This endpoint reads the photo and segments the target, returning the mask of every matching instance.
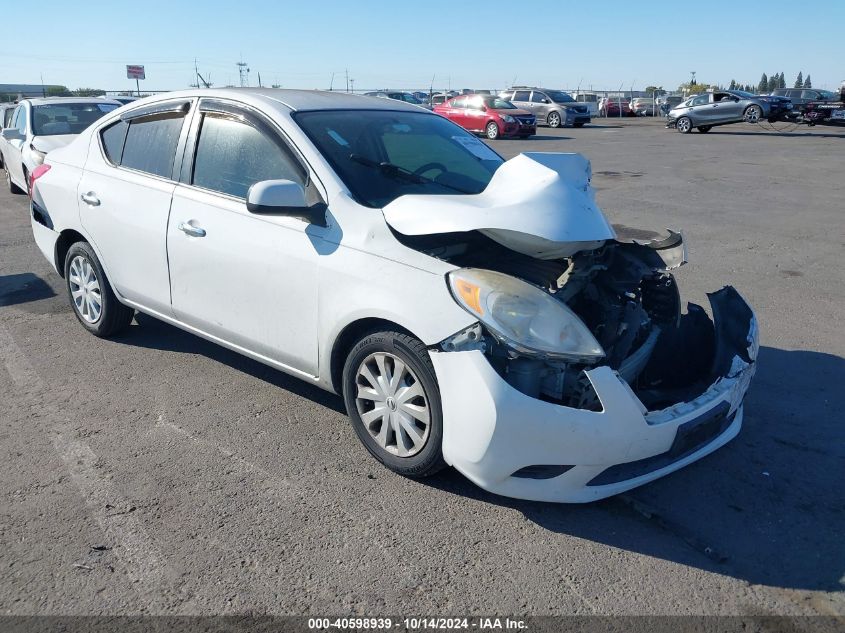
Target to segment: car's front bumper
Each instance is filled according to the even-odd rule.
[[[437,352],[431,354],[441,391],[444,419],[443,455],[447,462],[485,490],[510,497],[557,502],[587,502],[617,494],[666,475],[716,450],[738,434],[743,419],[742,402],[755,370],[759,333],[753,312],[731,287],[710,296],[721,302],[716,319],[716,351],[736,348],[725,373],[698,397],[660,411],[648,412],[627,384],[609,367],[598,367],[586,373],[602,405],[603,411],[577,409],[530,397],[510,386],[493,368],[481,351]]]

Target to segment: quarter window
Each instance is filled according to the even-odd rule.
[[[248,190],[252,184],[265,180],[286,179],[305,185],[305,179],[302,170],[292,157],[276,142],[261,131],[248,123],[215,113],[206,113],[203,119],[196,150],[192,185],[246,199]]]
[[[14,108],[7,108],[4,112],[4,117],[2,127],[6,128],[10,127],[11,122],[14,112]]]
[[[102,142],[105,153],[108,160],[115,165],[120,165],[129,124],[121,120],[105,129],[101,134]]]
[[[129,125],[121,158],[121,166],[171,179],[176,149],[185,115],[181,112],[163,114],[132,120]]]

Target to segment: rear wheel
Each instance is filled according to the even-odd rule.
[[[700,126],[697,128],[700,133],[705,133],[709,132],[712,128],[712,126],[706,125],[704,126]]]
[[[358,438],[373,456],[388,468],[404,476],[415,477],[430,476],[445,467],[441,450],[443,433],[442,410],[437,380],[427,349],[420,341],[404,333],[381,330],[365,336],[352,350],[347,358],[343,372],[343,394],[347,410]]]
[[[561,123],[561,118],[559,112],[550,112],[547,117],[547,122],[550,128],[556,128],[560,127]]]
[[[492,121],[487,124],[485,129],[485,133],[488,139],[494,140],[499,138],[500,133],[498,125]]]
[[[676,128],[680,133],[687,134],[691,132],[693,126],[691,120],[685,116],[678,119],[676,123]]]
[[[762,117],[763,113],[762,109],[760,106],[752,104],[745,109],[744,114],[744,120],[748,123],[758,123]]]
[[[126,328],[130,323],[134,315],[133,309],[120,303],[114,293],[98,259],[91,246],[86,242],[77,242],[70,247],[65,258],[65,278],[70,302],[76,316],[84,328],[96,336],[106,338]]]
[[[577,122],[573,123],[573,127],[578,128],[580,128],[584,126],[585,124],[585,122],[581,121],[582,122]]]

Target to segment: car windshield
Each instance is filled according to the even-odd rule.
[[[117,108],[117,104],[105,103],[100,104],[78,103],[56,103],[58,104],[38,105],[34,107],[33,120],[33,132],[35,136],[43,136],[77,134],[81,132],[105,114]]]
[[[737,90],[733,90],[732,93],[745,99],[749,98],[753,98],[756,96],[753,94],[748,92]]]
[[[406,194],[475,194],[484,190],[503,159],[479,139],[442,117],[425,113],[373,110],[304,111],[293,115],[297,123],[331,165],[358,202],[368,207],[379,208]]]
[[[513,104],[509,102],[497,97],[484,97],[484,104],[487,108],[492,109],[518,109]]]
[[[837,94],[830,91],[824,90],[819,90],[820,97],[823,99],[828,100],[839,98]]]
[[[553,101],[557,103],[566,103],[575,101],[570,95],[564,92],[560,91],[555,91],[553,90],[546,93],[551,99]]]
[[[401,93],[401,100],[405,101],[405,102],[418,105],[422,103],[421,101],[414,96],[408,93]]]

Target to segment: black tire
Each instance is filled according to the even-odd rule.
[[[392,331],[378,331],[366,335],[350,351],[343,369],[343,394],[348,414],[358,438],[373,457],[391,470],[403,476],[417,478],[430,476],[447,466],[442,455],[443,423],[442,409],[438,384],[428,351],[420,341],[409,335]],[[412,455],[401,457],[383,448],[371,434],[361,416],[358,398],[359,370],[364,362],[374,354],[381,353],[395,356],[403,362],[420,382],[424,393],[424,404],[428,407],[429,425],[427,438],[419,451]],[[388,424],[386,420],[370,422],[381,425]],[[399,444],[394,431],[394,440]],[[369,401],[361,400],[362,404]]]
[[[584,126],[585,124],[585,122],[581,121],[582,122],[577,122],[573,123],[573,127],[578,128],[580,128]]]
[[[107,338],[125,329],[131,323],[135,310],[120,303],[116,297],[101,265],[91,246],[86,242],[76,242],[69,249],[65,258],[64,267],[65,278],[69,301],[76,317],[85,329],[96,336],[103,338]],[[97,318],[93,320],[86,318],[74,300],[72,286],[76,285],[71,276],[71,265],[78,257],[89,263],[93,270],[95,280],[99,286],[100,312]]]
[[[485,128],[485,134],[488,139],[493,140],[498,139],[500,135],[500,131],[497,123],[490,121]]]
[[[547,116],[547,123],[550,128],[557,128],[561,126],[562,122],[561,115],[557,112],[552,110]]]
[[[688,134],[692,131],[693,127],[691,119],[688,117],[684,116],[679,118],[676,122],[676,129],[681,133]]]
[[[706,126],[700,126],[697,128],[700,133],[705,133],[709,132],[712,128],[712,126],[708,125],[704,125]]]
[[[15,184],[12,180],[7,166],[4,167],[5,176],[10,193],[18,195],[25,193],[22,189]]]

